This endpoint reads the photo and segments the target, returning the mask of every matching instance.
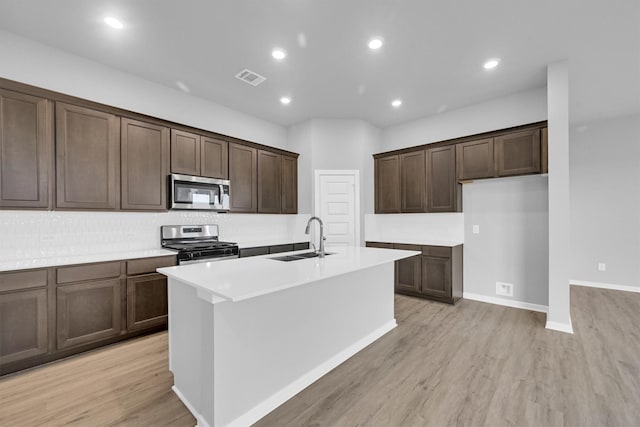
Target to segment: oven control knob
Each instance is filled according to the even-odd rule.
[[[224,254],[231,254],[232,252],[232,250],[230,249],[225,249],[224,252]]]
[[[199,257],[201,254],[201,252],[197,251],[199,252],[193,252],[192,254],[192,258]]]

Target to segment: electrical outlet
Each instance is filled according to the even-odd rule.
[[[606,264],[604,263],[598,263],[598,271],[606,271]]]
[[[56,236],[53,234],[41,234],[40,237],[40,241],[43,242],[53,242],[56,240]]]
[[[496,282],[496,295],[507,296],[512,297],[513,295],[513,284],[509,283],[500,282]]]
[[[472,230],[473,234],[479,234],[480,230],[479,225],[473,225]]]

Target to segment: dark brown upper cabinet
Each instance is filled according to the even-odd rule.
[[[281,213],[281,206],[282,156],[268,151],[257,150],[258,184],[257,188],[258,192],[258,213]]]
[[[230,196],[230,210],[233,212],[239,212],[254,213],[258,211],[257,192],[257,149],[239,144],[229,143],[229,178],[231,183]]]
[[[458,179],[463,180],[490,178],[495,176],[494,145],[494,138],[485,139],[456,144],[457,163]]]
[[[298,195],[297,176],[298,176],[297,169],[297,158],[282,155],[282,182],[281,213],[286,214],[296,214],[298,211],[298,203],[297,199]]]
[[[16,92],[0,89],[0,207],[19,208],[51,208],[52,195],[53,119],[53,103],[45,99]]]
[[[496,170],[499,177],[517,175],[541,173],[541,150],[540,129],[535,129],[498,136],[494,139],[495,149]]]
[[[229,175],[228,170],[228,142],[224,140],[201,136],[201,159],[200,176],[223,179],[228,179]]]
[[[169,128],[123,118],[121,124],[121,206],[123,210],[155,210],[162,211],[167,210],[167,177],[169,169]]]
[[[200,175],[201,163],[201,139],[200,135],[195,134],[174,129],[171,129],[171,172],[177,174],[196,175]]]
[[[401,212],[410,213],[416,213],[425,212],[426,205],[425,204],[426,177],[425,164],[425,150],[399,155],[400,167],[400,180]]]
[[[545,127],[541,129],[541,173],[548,173],[548,129],[549,128]]]
[[[400,162],[398,154],[393,156],[382,157],[375,160],[375,213],[401,213],[400,176]]]
[[[450,146],[440,147],[426,150],[426,157],[427,187],[427,212],[457,212],[461,210],[461,190],[456,177],[456,167],[455,146]]]
[[[120,119],[114,115],[91,109],[63,103],[56,103],[56,208],[114,210],[119,209],[120,185]]]

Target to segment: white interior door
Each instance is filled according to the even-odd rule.
[[[324,224],[324,233],[326,237],[326,247],[349,246],[360,246],[359,193],[359,170],[315,170],[315,215],[320,217]]]

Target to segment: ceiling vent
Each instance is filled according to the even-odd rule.
[[[256,86],[265,81],[267,77],[264,77],[252,71],[245,68],[245,69],[238,73],[235,77],[253,86]]]

